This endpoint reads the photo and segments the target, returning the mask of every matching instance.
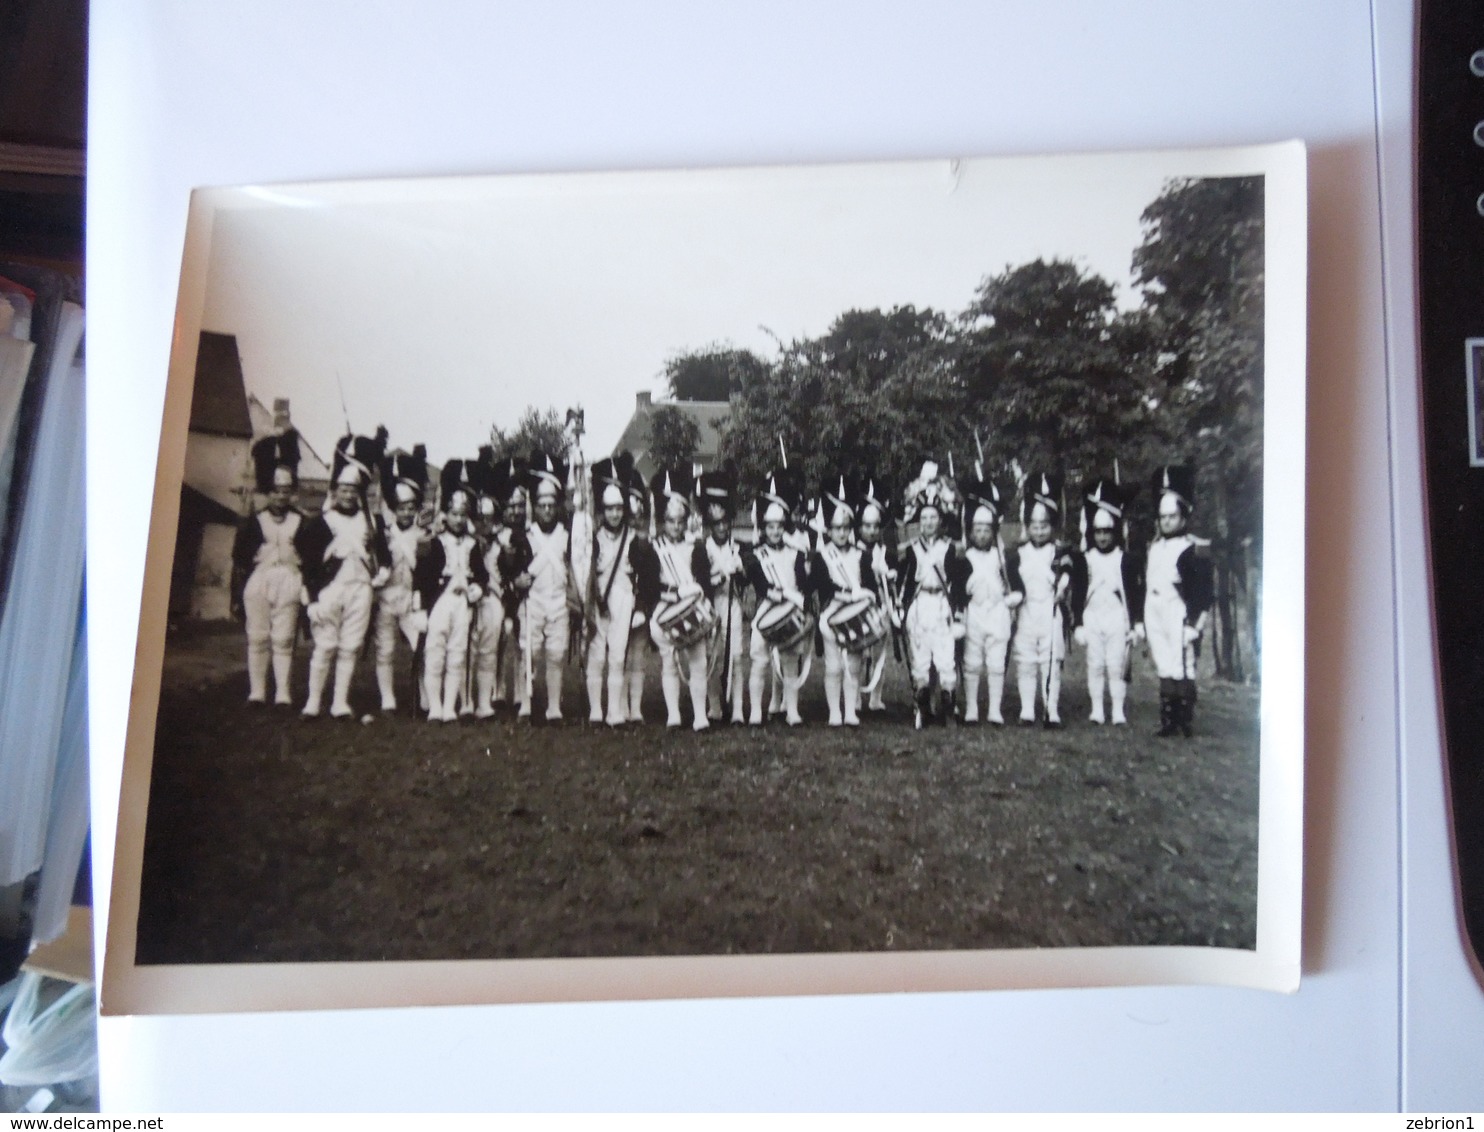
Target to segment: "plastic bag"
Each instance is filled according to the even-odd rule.
[[[8,1049],[0,1057],[0,1083],[15,1086],[37,1086],[77,1080],[97,1074],[97,1050],[94,985],[80,984],[72,986],[48,1005],[44,1005],[44,977],[33,972],[22,972],[19,987],[0,1035]]]

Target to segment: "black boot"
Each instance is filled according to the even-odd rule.
[[[914,721],[916,730],[920,730],[931,721],[932,693],[930,688],[924,687],[916,691],[915,696]]]
[[[1160,682],[1160,715],[1161,725],[1155,736],[1165,738],[1175,736],[1179,729],[1179,694],[1174,686],[1179,682],[1162,678]]]
[[[1179,717],[1177,721],[1181,732],[1184,737],[1189,738],[1193,737],[1193,721],[1196,698],[1196,689],[1194,680],[1184,680],[1182,694],[1179,703]]]
[[[939,703],[940,717],[938,721],[942,726],[956,725],[956,714],[954,693],[944,690],[939,693]]]

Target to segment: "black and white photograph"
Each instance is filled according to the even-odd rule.
[[[187,237],[136,675],[110,951],[141,991],[117,991],[137,1011],[1200,981],[1292,988],[1297,982],[1302,754],[1304,151],[1292,145],[1227,151],[281,186],[197,191]],[[177,974],[189,997],[159,991]]]

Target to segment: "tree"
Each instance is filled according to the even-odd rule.
[[[560,459],[565,459],[568,453],[569,441],[565,428],[565,413],[559,414],[555,408],[537,409],[533,406],[528,406],[516,426],[508,432],[492,425],[489,444],[494,448],[494,459],[497,464],[513,455],[525,460],[536,448]]]
[[[1147,390],[1138,358],[1136,324],[1117,315],[1112,284],[1067,260],[1038,260],[985,279],[961,319],[958,364],[975,424],[984,430],[990,468],[1005,468],[1013,459],[1027,469],[1039,467],[1064,471],[1072,487],[1082,478],[1105,473],[1131,434],[1140,428],[1147,413]]]
[[[1135,279],[1143,285],[1151,332],[1161,352],[1159,379],[1162,410],[1179,424],[1188,458],[1197,464],[1217,536],[1256,540],[1261,532],[1263,324],[1264,313],[1263,184],[1260,177],[1184,179],[1171,181],[1143,214],[1144,240],[1133,256]]]
[[[748,384],[738,397],[722,445],[722,455],[735,460],[745,483],[754,483],[780,464],[786,451],[790,465],[803,467],[806,483],[819,487],[840,471],[852,476],[870,470],[891,485],[901,486],[915,473],[925,455],[942,456],[946,435],[966,438],[961,388],[950,363],[947,321],[937,312],[906,306],[889,310],[852,310],[840,315],[822,337],[791,342],[775,364]]]
[[[700,428],[692,417],[673,405],[659,405],[652,411],[649,421],[649,454],[660,467],[686,465],[692,462],[701,442]]]
[[[665,374],[673,400],[678,401],[725,401],[765,374],[769,363],[750,351],[714,343],[698,351],[677,353],[665,362]]]
[[[1257,652],[1256,564],[1261,550],[1263,444],[1263,343],[1265,295],[1263,185],[1261,177],[1179,179],[1171,181],[1143,214],[1144,240],[1132,258],[1136,279],[1142,284],[1151,333],[1160,351],[1161,410],[1178,425],[1185,457],[1197,467],[1199,503],[1206,532],[1212,535],[1217,587],[1215,653],[1219,671],[1237,680],[1246,676],[1242,651]]]

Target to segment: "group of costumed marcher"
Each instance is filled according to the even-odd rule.
[[[657,650],[667,725],[762,724],[770,715],[801,724],[800,692],[819,656],[830,726],[859,726],[863,713],[884,711],[883,674],[892,656],[910,673],[915,723],[1002,723],[1006,672],[1014,660],[1020,723],[1059,727],[1062,668],[1070,642],[1085,649],[1091,722],[1124,725],[1133,645],[1144,640],[1160,681],[1160,735],[1193,734],[1198,654],[1214,593],[1206,544],[1188,531],[1195,504],[1193,472],[1187,466],[1162,466],[1152,478],[1158,524],[1145,554],[1130,547],[1127,507],[1135,491],[1112,476],[1084,485],[1070,524],[1062,476],[1036,471],[1017,484],[1020,539],[1006,546],[1007,490],[981,473],[959,481],[929,460],[903,494],[898,517],[887,489],[874,476],[835,475],[811,497],[797,468],[776,467],[750,491],[752,544],[735,538],[741,491],[734,469],[663,468],[646,482],[629,452],[574,468],[543,452],[496,462],[491,449],[443,465],[433,496],[425,450],[387,452],[385,431],[338,441],[325,506],[312,520],[295,510],[299,441],[292,431],[259,440],[252,450],[262,508],[241,524],[234,549],[233,605],[246,624],[250,704],[274,703],[293,704],[291,662],[302,622],[313,641],[303,715],[319,716],[328,685],[331,717],[352,716],[349,696],[358,658],[373,643],[381,710],[396,711],[397,655],[411,656],[417,711],[434,721],[492,717],[503,707],[529,719],[540,694],[546,721],[561,720],[564,669],[570,660],[583,670],[590,723],[616,727],[642,722],[646,657]],[[914,533],[904,544],[892,536],[896,523]]]

